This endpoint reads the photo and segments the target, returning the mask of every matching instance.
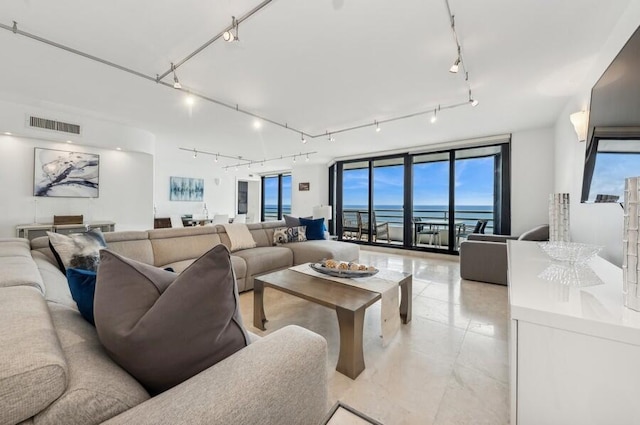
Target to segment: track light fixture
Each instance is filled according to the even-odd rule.
[[[173,63],[171,63],[171,69],[173,73],[173,77],[174,81],[173,86],[174,89],[181,89],[182,87],[179,81],[175,71],[175,67]]]
[[[305,162],[309,162],[310,158],[309,160],[309,154],[307,153],[305,160]]]
[[[478,105],[479,103],[479,101],[478,100],[473,98],[471,92],[470,88],[468,93],[469,95],[469,100],[468,100],[470,104],[474,107]]]
[[[217,163],[219,159],[219,155],[216,155],[215,158],[215,162]]]
[[[307,140],[305,138],[303,133],[301,133],[301,140],[302,144],[306,144],[307,142]]]
[[[437,109],[434,109],[433,112],[433,114],[430,120],[430,121],[432,124],[436,122],[437,120]]]
[[[232,16],[232,23],[231,28],[223,33],[223,39],[228,42],[230,42],[239,41],[238,34],[238,23],[235,17],[236,16]],[[235,35],[234,33],[235,30]]]
[[[198,151],[194,149],[193,152],[193,157],[194,159],[197,158]]]
[[[328,139],[329,142],[333,142],[335,141],[335,137],[331,134],[329,134]]]
[[[453,65],[450,67],[449,72],[452,73],[458,73],[459,69],[460,61],[460,56],[458,56],[455,61]]]
[[[379,133],[381,130],[381,129],[378,122],[376,120],[375,122],[376,127],[375,131]]]

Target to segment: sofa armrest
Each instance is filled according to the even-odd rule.
[[[517,240],[518,236],[503,235],[483,234],[468,234],[467,240],[483,241],[492,242],[499,242],[506,243],[507,240]]]
[[[109,420],[105,424],[114,425],[135,424],[140,425],[189,423],[196,424],[318,424],[328,410],[328,383],[327,346],[324,338],[312,332],[297,326],[287,326],[268,335],[179,385]]]
[[[507,247],[506,243],[468,240],[464,241],[460,244],[460,274],[461,278],[469,280],[507,285]]]

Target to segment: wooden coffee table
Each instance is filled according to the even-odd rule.
[[[265,331],[264,325],[267,321],[264,310],[263,297],[265,287],[270,287],[335,310],[337,315],[340,333],[340,344],[339,357],[336,370],[354,380],[365,368],[363,349],[363,333],[365,309],[381,298],[380,293],[372,292],[319,277],[309,275],[287,269],[255,277],[254,282],[254,327]],[[412,290],[412,275],[404,272],[397,282],[401,289],[401,299],[399,312],[403,324],[411,322]]]

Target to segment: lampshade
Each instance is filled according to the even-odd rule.
[[[589,116],[588,111],[580,111],[570,115],[570,120],[573,125],[579,141],[581,142],[586,140],[587,136],[588,124],[588,118]]]
[[[332,219],[332,206],[328,205],[321,205],[313,207],[313,217],[316,218],[324,218],[328,221]]]

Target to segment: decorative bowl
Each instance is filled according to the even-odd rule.
[[[356,278],[369,277],[377,274],[379,270],[377,269],[370,271],[351,270],[332,268],[327,267],[320,263],[310,263],[309,266],[314,270],[320,273],[335,277],[348,278]]]
[[[553,260],[578,264],[585,264],[597,255],[603,247],[595,245],[579,243],[565,242],[544,242],[539,244],[542,250]]]

